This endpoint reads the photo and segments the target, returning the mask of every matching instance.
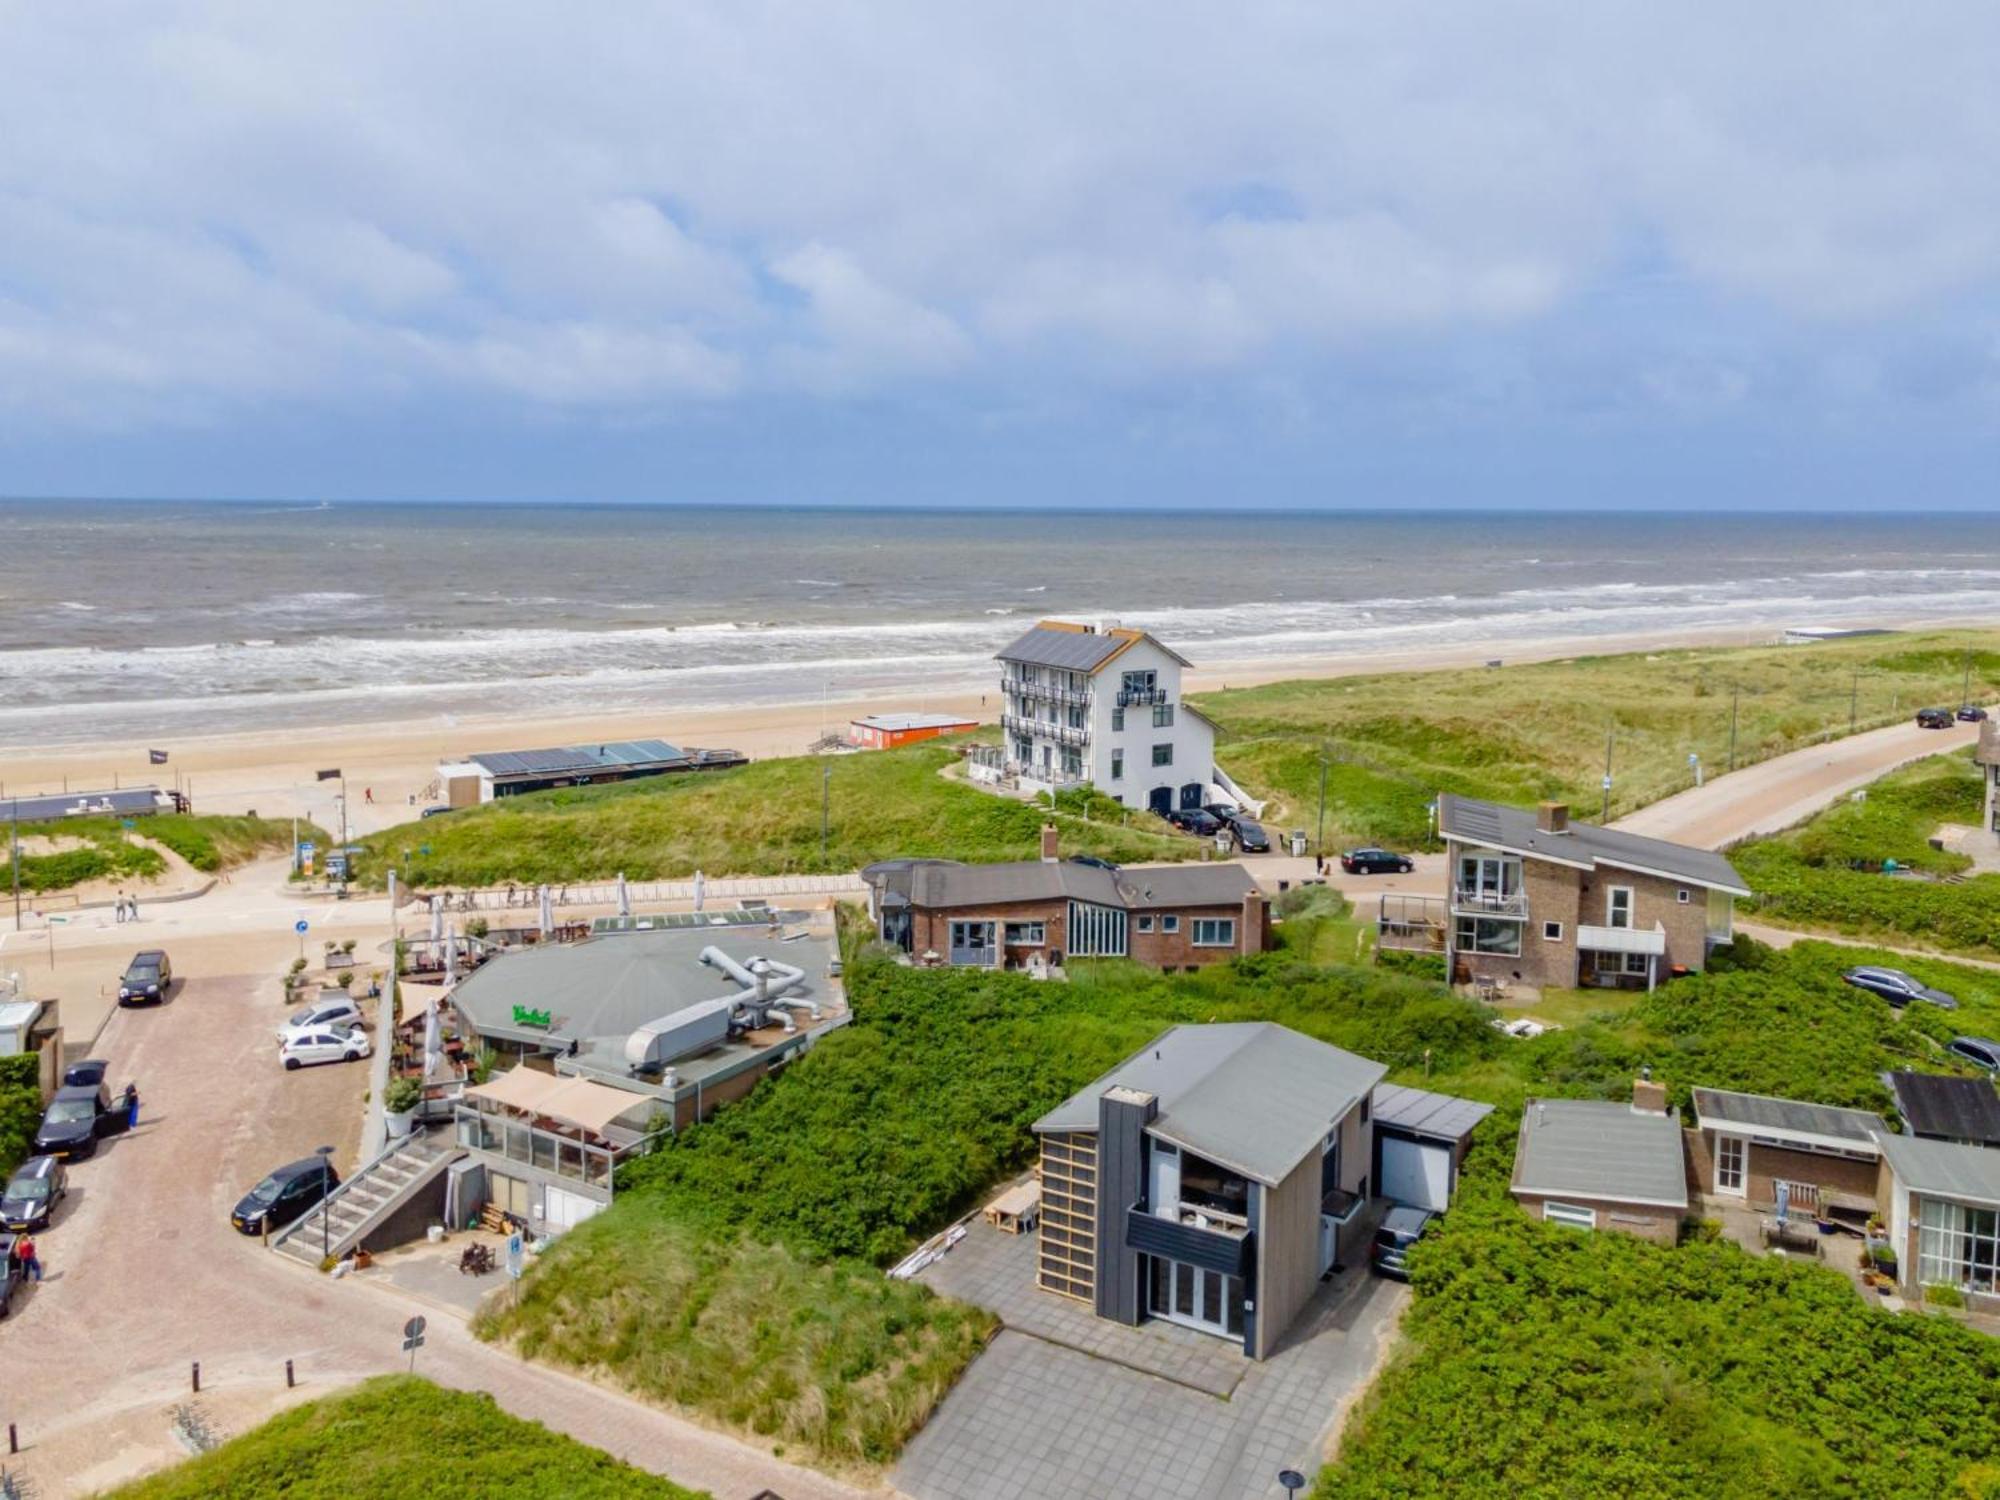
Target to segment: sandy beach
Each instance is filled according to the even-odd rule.
[[[816,739],[864,713],[922,708],[992,721],[998,714],[998,690],[989,683],[954,692],[879,696],[712,711],[662,711],[585,717],[457,716],[335,729],[317,727],[295,735],[265,733],[0,751],[0,795],[141,785],[180,786],[200,812],[312,817],[333,826],[338,782],[316,780],[318,771],[338,768],[348,779],[350,832],[366,832],[407,820],[429,794],[437,761],[470,753],[657,736],[681,745],[734,748],[756,759],[803,753]],[[1417,653],[1332,656],[1312,661],[1199,663],[1186,679],[1188,691],[1201,692],[1277,681],[1430,670],[1501,661],[1555,660],[1582,653],[1635,652],[1683,647],[1772,644],[1771,630],[1658,633],[1509,642]],[[168,766],[149,765],[148,748],[168,750]]]

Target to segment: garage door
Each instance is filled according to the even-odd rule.
[[[566,1230],[599,1211],[604,1205],[593,1199],[550,1186],[546,1191],[545,1220],[552,1230]]]
[[[1451,1175],[1451,1152],[1450,1147],[1385,1136],[1381,1137],[1381,1175],[1380,1190],[1384,1196],[1405,1205],[1440,1211],[1448,1206]]]

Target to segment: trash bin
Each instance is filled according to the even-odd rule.
[[[1308,836],[1303,830],[1294,830],[1289,835],[1290,854],[1295,857],[1304,857],[1308,851]]]

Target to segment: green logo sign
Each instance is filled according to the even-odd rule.
[[[516,1004],[513,1008],[513,1022],[519,1026],[547,1029],[552,1025],[551,1011],[532,1008]]]

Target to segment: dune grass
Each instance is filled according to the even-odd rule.
[[[207,1454],[115,1490],[111,1500],[350,1500],[425,1500],[447,1495],[457,1500],[705,1500],[702,1495],[616,1460],[608,1454],[502,1411],[490,1395],[443,1388],[419,1377],[392,1374],[287,1410]]]
[[[80,846],[45,854],[22,853],[21,883],[24,890],[35,892],[61,891],[97,879],[151,879],[165,872],[166,864],[154,844],[173,850],[198,871],[212,873],[244,862],[267,850],[289,848],[292,828],[290,821],[244,816],[215,816],[162,813],[136,819],[129,831],[117,817],[88,817],[19,825],[19,836],[72,841]],[[12,826],[0,830],[0,887],[11,886],[10,842]],[[301,837],[325,836],[302,823]]]
[[[1972,697],[1983,702],[2000,695],[2000,633],[1955,629],[1793,647],[1692,649],[1584,657],[1515,666],[1299,681],[1200,695],[1197,703],[1220,725],[1217,758],[1243,783],[1278,800],[1266,817],[1267,826],[1316,828],[1322,753],[1326,755],[1328,844],[1381,841],[1408,847],[1429,843],[1428,803],[1439,790],[1520,803],[1549,798],[1569,800],[1584,817],[1598,817],[1607,733],[1612,737],[1612,816],[1643,806],[1692,783],[1691,752],[1715,775],[1729,764],[1732,703],[1736,715],[1735,762],[1740,766],[1848,732],[1851,702],[1857,729],[1903,721],[1924,705],[1956,706],[1969,651]]]
[[[379,885],[390,860],[417,886],[471,886],[606,879],[621,871],[633,879],[685,878],[698,868],[710,875],[844,872],[888,856],[922,856],[984,861],[1036,858],[1048,807],[990,794],[941,773],[958,759],[952,748],[931,744],[831,758],[795,757],[758,761],[740,769],[530,794],[399,826],[366,838],[359,878]],[[1086,852],[1119,861],[1198,858],[1207,847],[1148,813],[1124,809],[1105,797],[1071,793],[1060,798],[1056,815],[1065,853]],[[826,777],[827,837],[821,844],[822,774]]]

